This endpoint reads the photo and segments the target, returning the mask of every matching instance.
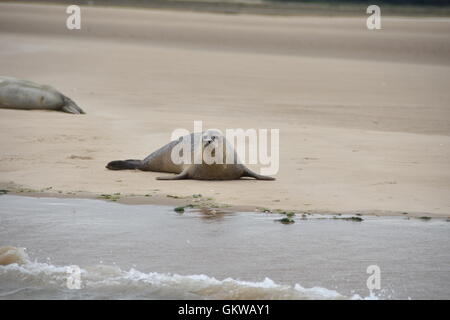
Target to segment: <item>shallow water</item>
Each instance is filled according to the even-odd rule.
[[[223,299],[335,299],[358,298],[399,299],[450,298],[450,222],[434,219],[430,221],[400,217],[365,217],[363,222],[313,218],[303,220],[297,216],[295,224],[285,225],[273,220],[280,218],[280,214],[244,213],[208,215],[192,211],[178,214],[170,207],[145,205],[133,206],[99,200],[77,199],[35,198],[4,195],[0,197],[0,246],[27,247],[28,262],[22,265],[0,266],[0,299],[36,298],[41,299]],[[381,289],[370,292],[365,284],[369,275],[365,272],[369,265],[378,265],[381,271]],[[81,267],[81,289],[74,290],[67,287],[69,265]]]

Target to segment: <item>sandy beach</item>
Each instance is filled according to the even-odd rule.
[[[368,31],[363,11],[360,17],[297,17],[237,15],[115,8],[82,7],[82,30],[66,30],[65,6],[0,3],[0,74],[52,85],[78,103],[88,114],[80,116],[50,111],[24,111],[0,109],[0,188],[15,192],[24,189],[59,195],[101,194],[144,195],[149,203],[173,194],[181,197],[200,194],[219,204],[312,212],[350,212],[450,217],[450,19],[384,17],[382,30]],[[156,181],[160,173],[135,171],[108,171],[104,165],[112,160],[144,157],[169,141],[172,131],[178,128],[193,130],[193,120],[202,120],[205,128],[280,128],[280,168],[275,181]]]

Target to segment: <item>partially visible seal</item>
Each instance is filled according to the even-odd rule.
[[[42,109],[57,110],[74,114],[84,114],[85,112],[72,100],[50,86],[38,84],[30,81],[7,77],[0,76],[0,108],[23,109],[31,110],[34,109]]]
[[[158,177],[157,180],[173,180],[186,179],[209,180],[234,180],[243,177],[251,177],[260,180],[275,180],[275,178],[267,176],[260,175],[252,171],[238,161],[237,155],[233,148],[230,148],[224,136],[215,130],[208,130],[201,133],[193,133],[171,142],[152,153],[143,160],[137,160],[133,159],[125,160],[120,160],[109,162],[105,167],[111,170],[117,170],[136,169],[144,171],[149,171],[173,173],[177,175],[164,177]],[[192,160],[197,151],[210,148],[214,157],[217,150],[213,148],[223,147],[221,163],[214,163],[210,164],[206,163],[204,158],[201,159],[201,163],[197,164]],[[184,162],[177,164],[172,161],[172,150],[179,147],[185,141],[190,141],[191,145],[191,160],[189,164]],[[227,153],[233,153],[233,163],[227,163]]]
[[[19,248],[10,246],[6,246],[4,247],[0,247],[0,265],[7,265],[15,263],[20,264],[24,263],[27,259],[27,256],[23,248]]]

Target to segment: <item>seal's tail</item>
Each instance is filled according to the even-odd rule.
[[[111,170],[124,170],[137,169],[141,166],[142,162],[141,160],[130,159],[126,160],[118,160],[109,162],[105,167]]]
[[[74,101],[69,98],[65,96],[63,96],[64,101],[64,105],[62,107],[62,111],[69,113],[76,114],[85,114],[85,113]]]

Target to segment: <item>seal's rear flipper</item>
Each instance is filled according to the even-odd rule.
[[[63,111],[68,113],[77,114],[85,114],[85,112],[73,101],[69,98],[65,96],[64,97],[64,104],[61,109]]]
[[[188,170],[185,170],[179,174],[171,176],[159,177],[155,178],[158,180],[176,180],[187,179],[188,177]]]
[[[122,170],[133,169],[137,169],[141,166],[142,162],[141,160],[127,159],[129,160],[118,160],[109,162],[105,167],[111,170]]]
[[[276,180],[275,178],[268,176],[260,175],[254,172],[247,168],[242,176],[243,177],[252,177],[258,180]]]

